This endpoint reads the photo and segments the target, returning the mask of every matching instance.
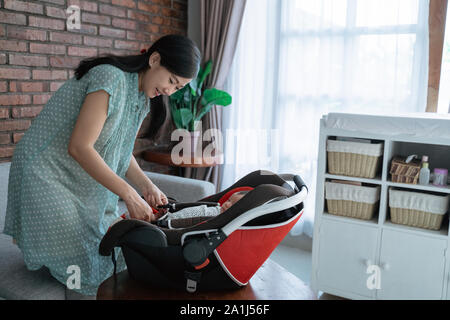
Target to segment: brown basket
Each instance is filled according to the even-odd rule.
[[[335,215],[367,220],[371,220],[378,207],[379,201],[373,204],[353,201],[347,200],[335,200],[327,199],[328,213]]]
[[[444,218],[447,215],[450,196],[448,195],[437,194],[426,192],[417,192],[400,190],[395,188],[389,188],[389,204],[391,219],[393,223],[405,225],[427,229],[438,230],[440,229]]]
[[[390,208],[391,216],[391,220],[393,223],[405,225],[422,228],[434,230],[440,230],[444,215],[434,214],[430,212],[409,209],[399,208]]]
[[[378,168],[380,164],[380,157],[371,156],[360,154],[351,153],[345,152],[328,152],[328,169],[331,174],[351,176],[355,177],[374,178],[376,175]]]
[[[391,163],[391,167],[390,172],[393,183],[394,182],[412,184],[417,184],[420,172],[420,166],[422,161],[415,159],[408,163],[405,162],[406,158],[402,157],[394,157]]]

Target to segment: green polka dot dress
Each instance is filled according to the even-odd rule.
[[[130,162],[136,136],[143,120],[150,110],[150,99],[146,97],[144,92],[138,92],[138,74],[123,71],[113,65],[103,64],[92,68],[79,80],[73,77],[67,81],[55,92],[16,146],[10,169],[7,205],[4,233],[14,238],[22,252],[26,266],[31,270],[36,270],[44,266],[48,267],[52,275],[65,285],[70,282],[75,285],[73,264],[79,267],[81,288],[73,290],[86,295],[95,295],[99,284],[113,274],[113,265],[110,257],[100,256],[98,252],[99,244],[108,227],[124,212],[118,212],[118,196],[97,182],[68,154],[68,144],[81,107],[87,94],[99,90],[105,90],[110,96],[106,122],[94,147],[110,168],[120,177],[124,178]],[[117,270],[120,271],[126,268],[120,249],[116,247]]]

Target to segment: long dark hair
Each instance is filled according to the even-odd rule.
[[[192,40],[184,36],[178,35],[167,35],[158,39],[146,52],[136,55],[119,56],[112,54],[82,60],[74,73],[77,80],[80,80],[91,68],[101,64],[110,64],[115,66],[126,72],[135,72],[146,71],[149,67],[149,56],[156,51],[161,55],[160,65],[164,67],[169,71],[174,74],[184,78],[196,78],[199,69],[201,60],[201,55],[200,51]],[[152,108],[150,128],[148,133],[150,137],[154,136],[165,121],[167,114],[166,108],[163,106],[162,99],[159,99],[159,103],[156,103],[156,108]]]

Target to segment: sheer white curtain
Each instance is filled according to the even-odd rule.
[[[305,203],[306,209],[303,217],[291,232],[295,235],[304,232],[312,237],[314,214],[315,187],[318,146],[319,120],[324,113],[332,112],[424,112],[426,105],[428,62],[428,0],[248,0],[234,63],[228,79],[227,89],[233,97],[233,104],[224,109],[225,153],[224,177],[221,188],[227,187],[245,174],[258,169],[266,169],[279,173],[299,173],[308,185],[310,193]]]

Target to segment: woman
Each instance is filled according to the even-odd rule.
[[[117,204],[119,197],[123,199],[132,218],[150,221],[154,219],[151,208],[167,202],[167,198],[141,170],[132,154],[135,138],[143,120],[150,110],[150,99],[160,95],[170,95],[187,84],[197,75],[201,58],[199,50],[192,41],[183,36],[169,35],[161,38],[152,45],[147,52],[130,56],[116,56],[112,55],[83,60],[75,71],[75,75],[55,92],[17,145],[12,160],[9,179],[7,208],[4,233],[11,235],[23,253],[26,266],[32,271],[46,266],[54,277],[65,285],[70,281],[74,266],[79,267],[80,285],[70,288],[84,295],[95,295],[99,284],[112,274],[113,266],[110,259],[98,255],[98,246],[109,225],[119,216]],[[152,123],[161,123],[160,118],[165,118],[164,110],[153,110]],[[118,251],[118,265],[122,271],[125,267],[122,254]],[[145,202],[137,191],[125,181],[125,177],[138,188],[144,197]]]

